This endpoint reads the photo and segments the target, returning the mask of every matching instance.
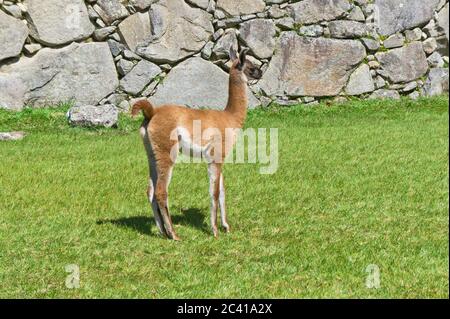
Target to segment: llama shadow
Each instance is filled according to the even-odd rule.
[[[126,217],[115,219],[105,219],[97,221],[97,225],[108,224],[112,224],[116,226],[121,227],[128,228],[145,235],[152,236],[159,236],[159,232],[151,232],[152,225],[155,225],[154,216],[132,216],[130,217]],[[209,231],[208,227],[204,220],[205,216],[200,209],[196,208],[189,208],[191,209],[182,210],[183,215],[178,215],[172,216],[172,221],[174,225],[180,225],[189,226],[200,230],[206,233]]]

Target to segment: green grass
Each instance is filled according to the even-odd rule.
[[[71,128],[66,124],[64,107],[51,110],[28,110],[18,113],[0,111],[0,131],[23,130],[29,134],[22,142],[0,142],[0,297],[63,298],[93,297],[188,298],[207,297],[354,298],[358,297],[381,298],[449,297],[448,96],[416,101],[355,101],[335,106],[276,108],[251,111],[246,127],[279,127],[279,168],[275,175],[260,175],[258,164],[238,164],[225,166],[229,220],[234,232],[214,239],[209,231],[209,207],[208,180],[205,164],[180,164],[176,166],[170,188],[171,210],[176,230],[183,241],[175,242],[163,239],[158,235],[145,195],[147,180],[146,158],[138,133],[139,121],[123,116],[118,129],[90,129]],[[79,290],[65,288],[67,264],[79,264],[81,283]],[[381,288],[372,290],[366,287],[366,267],[375,263],[381,271]]]

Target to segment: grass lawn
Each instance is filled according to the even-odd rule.
[[[246,127],[279,128],[279,169],[274,175],[259,175],[260,164],[238,164],[225,166],[228,213],[233,232],[214,239],[209,230],[209,200],[206,164],[180,164],[176,166],[170,188],[171,211],[176,230],[182,241],[174,242],[159,237],[145,194],[148,173],[145,154],[138,132],[140,121],[122,117],[119,128],[95,130],[68,127],[65,118],[65,107],[49,110],[28,110],[18,113],[0,111],[0,131],[23,130],[29,134],[23,141],[0,143],[0,297],[63,298],[93,297],[186,298],[208,297],[354,298],[358,297],[385,298],[449,297],[448,96],[416,101],[356,101],[334,106],[272,108],[250,112]],[[77,264],[80,270],[80,289],[68,289],[65,285],[67,264]],[[380,271],[381,288],[377,289],[365,287],[370,265],[376,265]]]

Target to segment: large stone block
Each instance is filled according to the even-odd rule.
[[[150,18],[148,12],[143,13],[136,13],[128,17],[120,23],[118,27],[120,36],[122,40],[122,42],[126,44],[130,50],[135,51],[139,44],[143,43],[151,37],[151,27]]]
[[[143,91],[146,85],[148,85],[157,75],[161,73],[161,69],[156,65],[148,61],[142,60],[120,81],[120,87],[126,92],[132,95],[136,95]]]
[[[394,83],[409,82],[425,75],[428,70],[428,64],[426,56],[424,52],[422,42],[413,42],[401,48],[394,49],[386,52],[377,53],[376,56],[381,65],[381,70],[382,74],[390,79]]]
[[[423,88],[423,93],[427,96],[431,96],[440,95],[446,93],[448,94],[449,90],[449,68],[432,68],[429,73],[427,80]]]
[[[120,0],[98,0],[94,8],[104,22],[111,25],[114,21],[122,19],[128,16],[129,14],[125,7]]]
[[[107,43],[88,43],[82,44],[74,43],[61,49],[44,48],[31,58],[23,58],[16,63],[0,67],[0,107],[10,109],[19,110],[25,105],[37,107],[55,105],[60,102],[74,100],[82,104],[96,104],[102,99],[114,91],[118,86],[118,79],[113,59]]]
[[[86,5],[82,0],[26,0],[25,4],[27,8],[27,13],[26,17],[29,23],[29,27],[31,36],[41,43],[48,45],[60,45],[88,38],[94,32],[95,28],[90,21]]]
[[[262,12],[265,8],[265,4],[263,0],[218,0],[216,6],[217,9],[220,9],[230,16],[234,16],[247,15]]]
[[[343,16],[346,12],[350,10],[351,8],[349,1],[345,0],[306,0],[294,3],[289,6],[292,15],[296,23],[303,24],[309,24],[316,23],[322,21],[329,21]]]
[[[440,37],[439,41],[438,42],[438,48],[440,53],[448,56],[449,52],[449,4],[447,1],[447,4],[441,9],[437,15],[437,24],[439,31],[444,33],[444,36]]]
[[[298,36],[295,32],[283,32],[275,49],[276,53],[272,59],[268,68],[258,85],[267,95],[287,96],[331,96],[339,94],[354,69],[364,58],[366,53],[364,47],[359,41],[351,40],[341,40],[322,38],[311,38]]]
[[[28,36],[28,29],[25,24],[21,21],[8,15],[0,10],[0,61],[2,60],[20,55],[22,49],[26,39]]]
[[[212,16],[208,13],[201,9],[191,7],[182,0],[162,0],[162,1],[152,5],[150,12],[150,18],[153,37],[144,45],[139,46],[135,51],[140,55],[154,62],[167,63],[173,63],[196,53],[200,51],[207,42],[214,31],[212,24]]]
[[[369,66],[367,64],[363,64],[355,70],[351,75],[345,90],[348,95],[359,95],[365,93],[371,92],[375,90],[375,86],[371,75]]]
[[[262,59],[272,57],[275,46],[275,38],[276,32],[275,25],[273,21],[269,19],[254,19],[249,21],[242,23],[239,30],[240,31],[239,35],[245,44],[249,47],[256,57],[257,57]]]
[[[376,24],[378,27],[380,34],[385,35],[389,35],[409,29],[412,29],[417,26],[423,26],[431,20],[440,0],[375,0],[375,11],[374,15],[376,19]]]
[[[158,87],[154,96],[150,98],[156,105],[171,103],[183,105],[194,108],[206,107],[216,109],[222,109],[226,106],[228,97],[228,87],[229,75],[212,63],[197,57],[193,57],[181,63],[172,69],[168,75]],[[254,107],[260,104],[250,90],[248,89],[249,107]]]

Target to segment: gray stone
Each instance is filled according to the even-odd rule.
[[[285,17],[287,18],[283,18],[275,20],[276,26],[282,29],[283,30],[289,30],[294,28],[294,19],[290,17]]]
[[[193,5],[203,9],[205,10],[207,9],[209,4],[209,0],[187,0],[185,1]]]
[[[117,125],[118,118],[119,112],[117,108],[113,105],[109,104],[94,106],[93,105],[75,106],[70,109],[68,113],[68,119],[70,124],[75,126],[96,127],[98,126],[103,127],[112,127]]]
[[[377,53],[376,57],[380,63],[383,73],[394,83],[409,82],[425,75],[428,70],[428,65],[425,54],[423,50],[422,43],[418,42],[413,42],[401,48],[391,50],[387,52]]]
[[[25,132],[20,131],[17,131],[13,132],[0,132],[0,141],[13,141],[22,140],[25,136]]]
[[[328,21],[333,20],[340,17],[343,17],[346,12],[352,8],[347,0],[305,0],[298,2],[289,5],[292,15],[296,23],[303,24],[309,24],[316,23],[322,21]]]
[[[11,4],[13,5],[4,5],[3,7],[5,11],[14,17],[18,19],[21,19],[22,17],[22,12],[19,6],[17,5]]]
[[[323,27],[319,25],[310,25],[308,26],[304,26],[300,27],[299,32],[302,35],[313,37],[323,36]]]
[[[205,59],[210,59],[211,55],[212,55],[212,51],[214,47],[214,42],[210,41],[204,46],[204,47],[201,52],[201,56]]]
[[[129,101],[125,100],[123,101],[121,101],[118,105],[119,112],[126,113],[128,113],[130,109],[131,106]]]
[[[216,109],[222,109],[227,105],[229,75],[212,63],[197,57],[193,57],[175,66],[161,84],[160,83],[155,94],[150,100],[157,105],[171,103],[183,105],[194,108],[199,108],[206,107]],[[249,107],[259,106],[259,102],[250,90],[248,89]]]
[[[423,88],[424,94],[427,96],[431,96],[440,95],[444,93],[448,93],[449,89],[449,68],[432,68],[429,73],[428,77]]]
[[[287,0],[266,0],[264,1],[268,4],[281,4],[289,1]]]
[[[118,80],[115,65],[107,43],[97,43],[80,44],[74,43],[61,49],[54,49],[44,48],[31,58],[24,57],[16,63],[0,67],[0,105],[9,109],[19,110],[25,105],[38,107],[43,106],[55,105],[61,102],[74,100],[83,104],[96,104],[106,96],[112,93],[118,87]]]
[[[375,87],[378,89],[382,88],[386,86],[386,82],[381,76],[377,76],[375,79]]]
[[[408,93],[406,92],[410,92],[414,90],[418,87],[418,85],[416,81],[412,81],[414,82],[407,83],[403,89],[402,90],[402,91]]]
[[[151,6],[150,15],[150,20],[152,24],[152,32],[153,36],[151,40],[147,45],[139,46],[136,52],[140,55],[154,62],[167,63],[173,63],[196,53],[202,49],[214,32],[211,22],[212,16],[204,10],[190,7],[182,0],[163,0]]]
[[[214,14],[214,18],[219,19],[225,19],[227,17],[224,11],[223,11],[219,9],[217,10],[215,10]]]
[[[134,63],[130,61],[123,59],[122,59],[118,61],[117,65],[117,69],[120,75],[124,76],[130,72],[133,68],[134,67]]]
[[[377,40],[376,40],[369,38],[363,38],[361,39],[366,48],[370,51],[377,51],[380,47],[380,42]]]
[[[411,93],[407,96],[411,99],[416,100],[419,98],[420,98],[420,93],[417,91],[415,91]]]
[[[429,56],[427,60],[430,66],[433,67],[443,67],[444,65],[444,60],[443,60],[441,55],[437,52],[435,52]]]
[[[268,16],[271,18],[275,19],[282,18],[288,15],[288,13],[286,10],[282,9],[277,5],[273,5],[275,6],[271,6],[268,11]]]
[[[127,49],[124,49],[122,53],[124,58],[130,60],[134,60],[139,61],[143,59],[141,57],[137,55],[133,52]]]
[[[419,26],[423,25],[429,21],[433,16],[435,10],[440,0],[429,0],[425,1],[421,0],[375,0],[376,15],[377,19],[376,23],[379,28],[380,35],[389,35]]]
[[[366,55],[364,47],[359,41],[351,40],[341,40],[322,38],[310,38],[298,36],[295,32],[283,32],[277,44],[274,55],[267,70],[257,85],[269,96],[274,95],[281,96],[285,95],[292,96],[330,96],[337,95],[345,85],[354,67],[362,61]]]
[[[134,7],[140,11],[143,11],[148,9],[152,3],[154,3],[158,1],[156,0],[130,0],[129,3]]]
[[[231,46],[236,50],[238,49],[238,42],[235,29],[228,29],[223,35],[217,42],[214,46],[213,51],[212,49],[213,57],[216,59],[228,59]]]
[[[448,55],[449,53],[449,3],[447,2],[445,6],[441,9],[437,15],[436,19],[438,27],[439,30],[444,33],[444,36],[440,37],[440,39],[438,42],[438,49],[441,54]]]
[[[229,16],[235,16],[246,15],[256,13],[263,12],[265,8],[265,4],[263,0],[217,0],[216,4],[216,8],[222,10]]]
[[[107,41],[110,48],[111,52],[114,57],[118,56],[124,49],[124,45],[121,43],[114,40],[109,40]]]
[[[104,22],[109,25],[113,23],[114,21],[122,19],[128,16],[129,14],[124,5],[121,4],[120,0],[98,0],[94,8]]]
[[[423,27],[423,31],[427,36],[428,37],[437,37],[439,34],[439,30],[438,32],[436,24],[434,20],[431,20],[427,25]]]
[[[405,32],[406,40],[410,42],[415,41],[417,41],[421,39],[422,35],[422,31],[420,28],[416,28],[412,30],[406,30]]]
[[[371,92],[375,90],[375,86],[371,75],[369,65],[363,64],[355,70],[351,75],[349,81],[345,90],[348,95],[362,95],[360,94]]]
[[[106,100],[106,103],[104,104],[110,104],[118,106],[124,101],[125,101],[128,99],[128,95],[124,93],[113,93],[115,94],[111,94]]]
[[[9,58],[18,56],[20,54],[26,39],[28,36],[28,30],[25,24],[21,21],[8,15],[0,10],[0,61]]]
[[[151,82],[144,90],[141,95],[147,97],[153,94],[156,88],[159,83],[159,81],[158,81],[154,80],[156,81]]]
[[[142,60],[120,81],[120,87],[126,92],[132,95],[136,95],[140,93],[157,75],[161,73],[161,69],[156,65],[148,61]]]
[[[243,20],[239,17],[231,17],[233,18],[229,18],[222,20],[218,21],[216,24],[217,28],[229,28],[238,26],[239,24],[243,22]]]
[[[371,69],[378,69],[380,66],[379,62],[377,61],[369,61],[368,64]]]
[[[369,97],[369,99],[396,99],[396,100],[400,99],[400,94],[396,91],[395,90],[379,89],[371,94]]]
[[[121,22],[118,27],[119,34],[123,41],[131,51],[135,51],[139,44],[143,43],[151,37],[151,28],[150,17],[147,11],[146,13],[136,13],[128,17]]]
[[[347,18],[350,20],[358,21],[361,22],[365,22],[365,17],[363,12],[360,7],[356,6],[350,11],[350,12]]]
[[[423,48],[426,54],[428,54],[428,55],[434,52],[437,48],[437,43],[435,38],[427,38],[423,43]]]
[[[403,35],[398,33],[388,37],[385,41],[384,39],[383,44],[386,49],[390,49],[400,47],[404,45],[405,39]]]
[[[116,28],[115,26],[108,26],[110,27],[106,27],[98,29],[95,30],[93,36],[95,40],[99,41],[103,41],[111,34],[115,32]]]
[[[29,55],[33,55],[34,54],[42,48],[42,46],[40,44],[36,43],[32,44],[26,44],[24,47],[24,52]]]
[[[33,38],[42,43],[50,46],[55,45],[60,45],[88,38],[93,33],[95,28],[90,21],[85,3],[81,0],[27,0],[24,2],[27,7],[27,18],[30,28],[30,33]]]
[[[272,20],[266,19],[254,19],[241,24],[239,36],[242,41],[248,46],[255,56],[262,59],[271,57],[273,55],[273,51],[275,47],[275,39],[276,31],[275,26]]]
[[[370,34],[371,30],[369,26],[364,23],[354,21],[339,20],[333,21],[328,24],[328,27],[330,31],[331,36],[335,38],[358,38],[366,36]]]

